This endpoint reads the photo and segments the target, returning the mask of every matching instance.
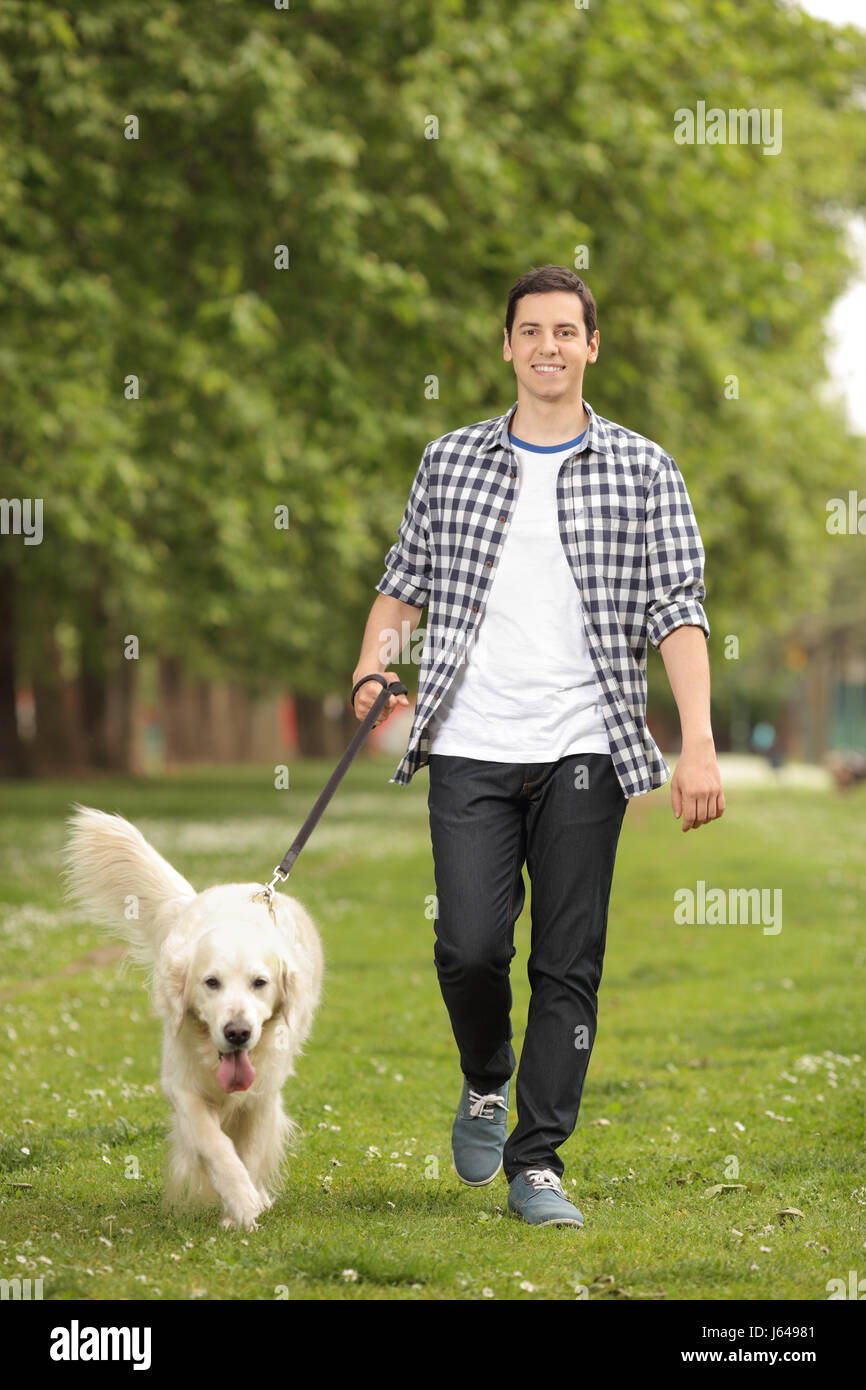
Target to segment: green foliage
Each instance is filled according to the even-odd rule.
[[[864,205],[864,130],[857,96],[866,41],[769,0],[738,6],[719,0],[639,0],[572,11],[551,0],[510,8],[490,0],[348,6],[319,0],[290,11],[208,0],[130,7],[115,0],[62,9],[50,0],[8,0],[0,12],[0,86],[7,115],[0,137],[0,314],[0,438],[5,496],[43,496],[47,539],[39,548],[4,542],[18,572],[22,655],[33,664],[29,634],[57,617],[86,628],[100,593],[113,639],[135,631],[146,650],[179,653],[192,671],[342,690],[423,445],[442,432],[502,411],[516,395],[512,368],[501,361],[501,327],[510,283],[531,264],[572,263],[576,245],[589,247],[588,277],[600,306],[601,354],[585,385],[594,409],[660,441],[682,466],[705,537],[712,635],[735,631],[749,651],[828,586],[824,501],[863,477],[835,410],[822,401],[822,318],[848,276],[842,219]],[[783,153],[768,158],[758,146],[676,145],[673,113],[696,102],[783,110]],[[289,506],[290,529],[274,528],[274,507]],[[140,400],[123,398],[128,376],[139,377]],[[288,247],[290,269],[275,269],[275,247]],[[725,399],[727,375],[739,377],[739,400]],[[424,398],[428,377],[438,377],[439,399]],[[130,116],[139,119],[138,139],[123,138]]]

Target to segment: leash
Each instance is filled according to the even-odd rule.
[[[254,896],[262,898],[270,907],[276,883],[287,880],[298,857],[348,768],[363,744],[390,696],[408,693],[406,686],[399,681],[388,683],[383,675],[374,673],[361,678],[355,685],[351,693],[351,701],[353,709],[356,693],[364,683],[374,680],[382,684],[383,688],[341,758],[290,847],[280,863],[275,869],[271,880],[262,893]]]

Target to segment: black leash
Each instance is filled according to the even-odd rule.
[[[377,672],[361,678],[354,686],[351,695],[351,701],[353,708],[356,693],[364,683],[373,680],[380,682],[383,688],[348,746],[283,859],[275,869],[273,878],[264,891],[265,900],[270,902],[277,880],[285,883],[295,863],[346,771],[365,741],[388,699],[393,695],[407,694],[406,686],[399,681],[388,683],[384,676]]]

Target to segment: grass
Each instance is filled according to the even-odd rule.
[[[408,789],[387,784],[396,758],[355,763],[294,870],[290,887],[316,917],[326,949],[324,1004],[285,1100],[303,1132],[286,1161],[286,1191],[257,1233],[224,1232],[214,1213],[179,1217],[162,1210],[162,1172],[168,1111],[158,1087],[160,1031],[135,970],[122,974],[100,931],[62,900],[57,874],[66,812],[74,800],[127,815],[196,886],[269,876],[331,770],[316,762],[293,769],[291,790],[277,797],[266,769],[199,770],[151,783],[117,779],[0,786],[0,1104],[0,1277],[42,1277],[47,1299],[504,1299],[827,1300],[827,1280],[866,1270],[863,1018],[866,880],[862,852],[866,794],[732,788],[723,821],[685,836],[671,816],[668,788],[630,803],[620,841],[596,1040],[577,1131],[563,1148],[565,1182],[587,1219],[584,1230],[531,1229],[507,1216],[505,1179],[477,1191],[461,1186],[451,1170],[450,1127],[461,1087],[455,1046],[436,980],[429,903],[434,890],[423,770]],[[755,926],[675,925],[673,893],[701,879],[709,886],[782,888],[784,928],[774,936]],[[512,978],[516,1053],[526,1018],[529,900],[517,928]]]

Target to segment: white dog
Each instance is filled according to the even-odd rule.
[[[174,1107],[172,1150],[168,1165],[167,1198],[175,1206],[199,1206],[222,1202],[223,1226],[257,1229],[256,1218],[269,1206],[278,1187],[282,1154],[294,1126],[283,1111],[281,1089],[309,1032],[320,994],[323,966],[321,943],[313,922],[299,902],[276,891],[269,906],[258,883],[214,886],[199,894],[125,819],[76,805],[64,858],[67,892],[126,943],[133,961],[151,968],[152,1000],[163,1021],[162,1089]]]

